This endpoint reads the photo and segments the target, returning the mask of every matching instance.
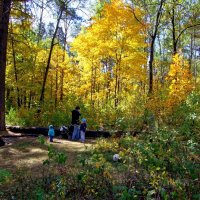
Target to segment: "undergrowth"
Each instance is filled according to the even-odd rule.
[[[99,139],[92,150],[78,157],[76,165],[72,167],[68,165],[66,153],[56,150],[52,145],[48,146],[48,159],[44,161],[37,176],[28,173],[24,173],[22,169],[14,175],[9,172],[2,169],[0,171],[0,186],[1,190],[0,195],[1,199],[81,199],[115,199],[120,200],[143,199],[179,199],[184,200],[200,198],[199,189],[199,149],[198,138],[182,134],[177,131],[165,128],[158,131],[146,134],[145,133],[136,137],[130,136],[124,136],[120,138]],[[120,158],[117,162],[113,161],[113,154],[119,154]],[[39,138],[41,144],[45,145],[43,139]]]

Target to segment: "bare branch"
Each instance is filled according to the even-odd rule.
[[[193,27],[200,26],[200,23],[196,24],[195,24],[188,26],[182,30],[176,39],[176,43],[177,43],[182,34],[188,29]]]

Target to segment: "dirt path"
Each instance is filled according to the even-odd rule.
[[[14,170],[22,167],[32,169],[32,168],[36,168],[42,165],[43,161],[47,159],[48,157],[47,145],[41,145],[37,138],[35,137],[14,137],[10,138],[4,138],[4,141],[8,144],[0,148],[0,168],[8,169],[13,171]],[[85,142],[87,143],[74,142],[62,139],[58,139],[56,138],[53,143],[51,143],[55,148],[60,150],[66,152],[67,156],[67,161],[69,166],[73,166],[78,155],[80,155],[86,151],[90,149],[95,142],[94,140],[89,140]],[[49,144],[48,138],[46,138],[46,144]]]

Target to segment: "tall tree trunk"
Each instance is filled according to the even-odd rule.
[[[50,97],[52,101],[53,95],[53,75],[51,75],[50,78],[51,81],[50,86]]]
[[[106,104],[107,104],[110,98],[110,89],[111,75],[111,69],[110,64],[111,66],[109,59],[106,61],[106,71],[107,75],[105,76],[107,76],[106,91]]]
[[[60,100],[62,103],[64,94],[63,92],[64,80],[64,71],[62,68],[60,78]]]
[[[32,108],[31,107],[32,101],[32,91],[30,89],[29,94],[29,98],[28,105],[28,109]]]
[[[94,72],[93,68],[93,64],[92,62],[91,76],[91,86],[90,91],[91,89],[90,94],[91,108],[92,111],[93,109],[93,104],[94,106],[93,101],[93,80]]]
[[[59,25],[62,15],[63,11],[63,8],[62,8],[59,15],[57,22],[57,23],[53,36],[51,43],[49,55],[47,64],[44,76],[44,77],[41,93],[40,100],[40,104],[43,104],[44,100],[44,96],[46,83],[47,78],[50,66],[51,58],[52,53],[54,45],[54,41],[56,37],[57,32]]]
[[[176,27],[175,20],[175,10],[174,6],[175,2],[173,1],[172,16],[171,16],[172,30],[173,44],[173,54],[175,55],[177,52],[177,45],[176,36],[176,32],[175,25]]]
[[[64,74],[65,76],[64,71],[62,68],[60,78],[60,100],[62,103],[64,95],[63,91],[64,83]],[[68,24],[66,20],[64,25],[65,27],[64,45],[63,50],[63,63],[65,60],[65,55],[67,43],[68,28]]]
[[[194,28],[194,34],[193,32],[194,36],[194,40],[193,45],[195,50],[194,55],[194,72],[195,84],[195,88],[196,86],[198,73],[197,68],[197,61],[196,63],[197,55],[197,51],[196,46],[197,48],[196,43],[196,36],[195,38],[196,32]]]
[[[27,95],[26,97],[27,93],[25,88],[23,91],[22,89],[22,95],[23,93],[22,98],[22,104],[21,105],[25,108],[26,108],[27,102]]]
[[[57,60],[56,73],[55,86],[55,110],[57,108],[58,96],[58,62]]]
[[[6,58],[7,44],[8,30],[9,18],[11,6],[11,0],[1,0],[0,3],[0,52],[1,50],[0,55],[0,131],[4,131],[5,129],[5,85],[6,67]]]
[[[161,59],[160,70],[161,74],[160,78],[162,79],[160,79],[163,86],[164,86],[164,65],[163,64],[164,58],[162,50],[162,46],[160,38],[160,36],[158,33],[158,37],[159,51],[159,55]]]
[[[18,109],[21,105],[20,103],[19,92],[18,81],[18,77],[16,63],[16,53],[14,47],[14,39],[12,34],[11,38],[12,50],[13,62],[14,70],[15,78],[17,93],[17,101]],[[12,21],[11,23],[11,30],[13,34],[12,25]]]
[[[39,43],[42,38],[41,31],[43,18],[44,6],[44,1],[42,0],[41,11],[39,22],[39,27],[37,39],[37,44],[39,44]]]
[[[194,51],[194,31],[192,31],[190,37],[190,54],[189,61],[190,69],[192,69],[192,62],[194,55],[193,57]]]
[[[149,62],[149,66],[148,64],[149,68],[149,96],[152,93],[153,89],[153,69],[154,53],[154,47],[156,36],[157,38],[158,26],[159,26],[162,12],[163,4],[165,0],[161,0],[158,11],[157,12],[155,25],[153,34],[151,36],[150,49]]]
[[[39,28],[37,36],[37,46],[39,46],[39,44],[42,38],[41,33],[42,24],[43,20],[44,6],[44,0],[42,0],[40,8],[41,8],[41,11],[39,21],[39,25],[38,23]],[[33,67],[34,65],[32,73],[33,75],[31,80],[31,84],[34,85],[35,75],[36,63],[38,54],[37,50],[34,54],[34,59],[33,64],[34,62]],[[32,100],[34,96],[34,90],[33,92],[32,88],[30,88],[29,99],[28,106],[29,110],[31,108]],[[40,111],[40,106],[39,109]]]
[[[115,74],[116,72],[115,77],[115,109],[117,107],[118,101],[117,96],[117,92],[118,78],[118,67],[116,64],[116,67]]]

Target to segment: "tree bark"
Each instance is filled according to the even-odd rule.
[[[42,23],[43,19],[44,5],[44,1],[42,0],[41,11],[39,22],[39,25],[38,36],[37,40],[38,38],[37,43],[38,45],[41,39],[42,39],[41,32]]]
[[[94,106],[93,101],[93,86],[94,88],[93,83],[94,72],[93,68],[93,64],[92,62],[91,75],[91,82],[90,95],[91,106],[91,110],[93,110],[93,104]]]
[[[63,11],[63,8],[62,8],[59,15],[57,22],[57,23],[53,36],[51,43],[49,55],[47,64],[44,76],[44,77],[41,93],[40,100],[40,104],[42,105],[44,101],[44,96],[46,83],[49,70],[50,67],[51,57],[54,45],[54,41],[56,37],[57,32],[59,25],[62,15]]]
[[[56,72],[55,85],[55,110],[57,108],[58,98],[58,62],[57,60]]]
[[[118,103],[117,94],[117,90],[118,76],[118,68],[116,67],[118,67],[116,64],[115,75],[115,88],[114,92],[115,96],[114,94],[115,100],[115,108],[116,108]]]
[[[181,30],[177,37],[175,41],[176,48],[177,50],[177,45],[179,41],[180,43],[180,37],[181,37],[183,33],[185,33],[186,30],[197,26],[200,26],[200,23],[196,23],[198,24],[193,24],[188,26]],[[174,54],[175,54],[175,53],[174,52]]]
[[[190,51],[189,64],[191,70],[192,67],[193,53],[194,51],[194,31],[193,31],[190,36]]]
[[[173,54],[175,55],[177,52],[177,45],[176,36],[175,21],[175,12],[174,3],[176,2],[173,2],[172,14],[171,19],[172,25],[172,29],[173,43]]]
[[[65,76],[64,71],[62,68],[60,78],[60,100],[62,103],[64,95],[63,89],[64,87],[64,74]],[[64,22],[65,30],[64,44],[63,51],[63,63],[65,60],[65,55],[67,43],[68,28],[68,24],[67,21]]]
[[[14,39],[12,34],[11,39],[12,49],[13,63],[15,78],[17,93],[17,104],[19,109],[21,105],[20,102],[20,101],[19,94],[20,96],[19,89],[19,88],[17,84],[18,84],[18,76],[17,72],[16,59],[16,53],[14,47]],[[13,34],[12,25],[12,21],[11,23],[11,30]]]
[[[148,64],[149,68],[149,96],[153,91],[153,69],[154,53],[154,48],[156,37],[157,37],[158,27],[159,26],[162,12],[163,5],[165,0],[161,0],[158,11],[157,12],[155,25],[153,34],[151,36],[150,49],[149,66]]]
[[[29,98],[28,105],[28,109],[32,108],[31,107],[32,101],[32,91],[30,89],[29,94]]]
[[[0,131],[4,131],[5,129],[5,86],[6,68],[6,56],[7,46],[8,30],[9,18],[11,6],[11,0],[1,0],[0,3],[0,52],[1,50],[0,55]]]
[[[60,99],[61,103],[63,100],[64,92],[63,94],[64,80],[64,71],[62,68],[60,78]]]

